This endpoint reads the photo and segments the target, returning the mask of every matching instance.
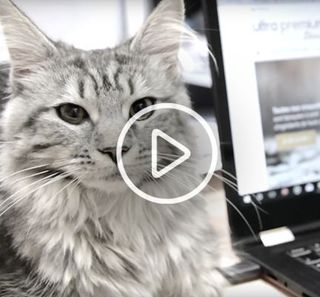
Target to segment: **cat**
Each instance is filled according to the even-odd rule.
[[[148,106],[164,102],[175,103],[190,107],[191,103],[179,71],[178,55],[181,38],[181,28],[184,18],[184,4],[182,0],[163,0],[157,7],[137,34],[131,39],[112,49],[84,51],[67,44],[51,40],[10,0],[0,0],[0,18],[10,56],[10,73],[0,76],[8,79],[7,88],[0,93],[7,99],[1,116],[0,187],[0,297],[208,297],[215,297],[221,294],[221,278],[216,268],[219,257],[216,238],[205,209],[205,200],[199,197],[178,205],[157,205],[139,198],[128,189],[118,172],[115,149],[120,131],[131,116]],[[169,111],[159,116],[155,113],[147,113],[135,126],[135,131],[127,137],[123,152],[127,168],[141,188],[151,187],[162,191],[180,187],[172,178],[165,183],[151,181],[146,174],[150,159],[150,146],[145,140],[147,127],[157,127],[192,144],[192,133],[188,124],[175,113]],[[188,181],[188,169],[179,172]]]

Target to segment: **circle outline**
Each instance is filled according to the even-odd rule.
[[[127,122],[122,130],[118,139],[116,152],[117,162],[118,169],[124,181],[129,188],[137,195],[146,200],[157,204],[168,205],[176,204],[181,203],[193,198],[201,192],[207,185],[210,181],[213,175],[217,165],[218,159],[218,147],[216,139],[214,134],[211,128],[205,119],[199,114],[190,108],[179,104],[171,103],[161,103],[147,107],[140,111],[131,118]],[[152,196],[144,192],[137,187],[131,180],[127,174],[124,167],[122,155],[122,147],[126,136],[129,130],[132,126],[139,118],[148,113],[164,109],[172,109],[184,112],[188,114],[197,120],[206,131],[210,141],[211,147],[211,161],[210,166],[208,172],[206,176],[203,180],[195,189],[188,193],[174,198],[161,198]]]

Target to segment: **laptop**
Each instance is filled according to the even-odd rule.
[[[261,266],[262,276],[266,279],[297,296],[310,297],[320,296],[320,1],[250,0],[203,0],[204,9],[206,16],[207,37],[216,60],[211,62],[215,108],[220,137],[224,176],[236,184],[236,188],[225,185],[226,196],[228,200],[228,212],[233,244],[243,258],[250,259]]]

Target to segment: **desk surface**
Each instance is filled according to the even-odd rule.
[[[256,296],[263,297],[283,297],[287,296],[285,295],[267,283],[262,280],[258,280],[258,281],[251,282],[244,284],[231,287],[225,290],[225,294],[224,297],[258,297]]]
[[[218,235],[221,248],[221,257],[220,261],[221,266],[228,266],[234,264],[238,260],[233,252],[232,245],[230,240],[225,198],[225,195],[220,182],[216,180],[213,180],[211,185],[216,191],[212,191],[208,190],[207,194],[209,201],[209,211],[213,218],[212,223]],[[273,286],[262,280],[251,282],[231,287],[225,290],[225,297],[285,297],[286,295],[275,288]]]

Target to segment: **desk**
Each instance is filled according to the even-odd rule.
[[[205,195],[208,199],[208,210],[212,219],[212,223],[217,233],[218,239],[220,243],[221,251],[220,266],[226,266],[231,265],[239,261],[233,252],[229,234],[229,227],[227,219],[226,203],[222,185],[216,177],[211,183],[211,187],[206,190]],[[227,288],[224,297],[283,297],[287,296],[263,280],[259,280],[251,282]]]

